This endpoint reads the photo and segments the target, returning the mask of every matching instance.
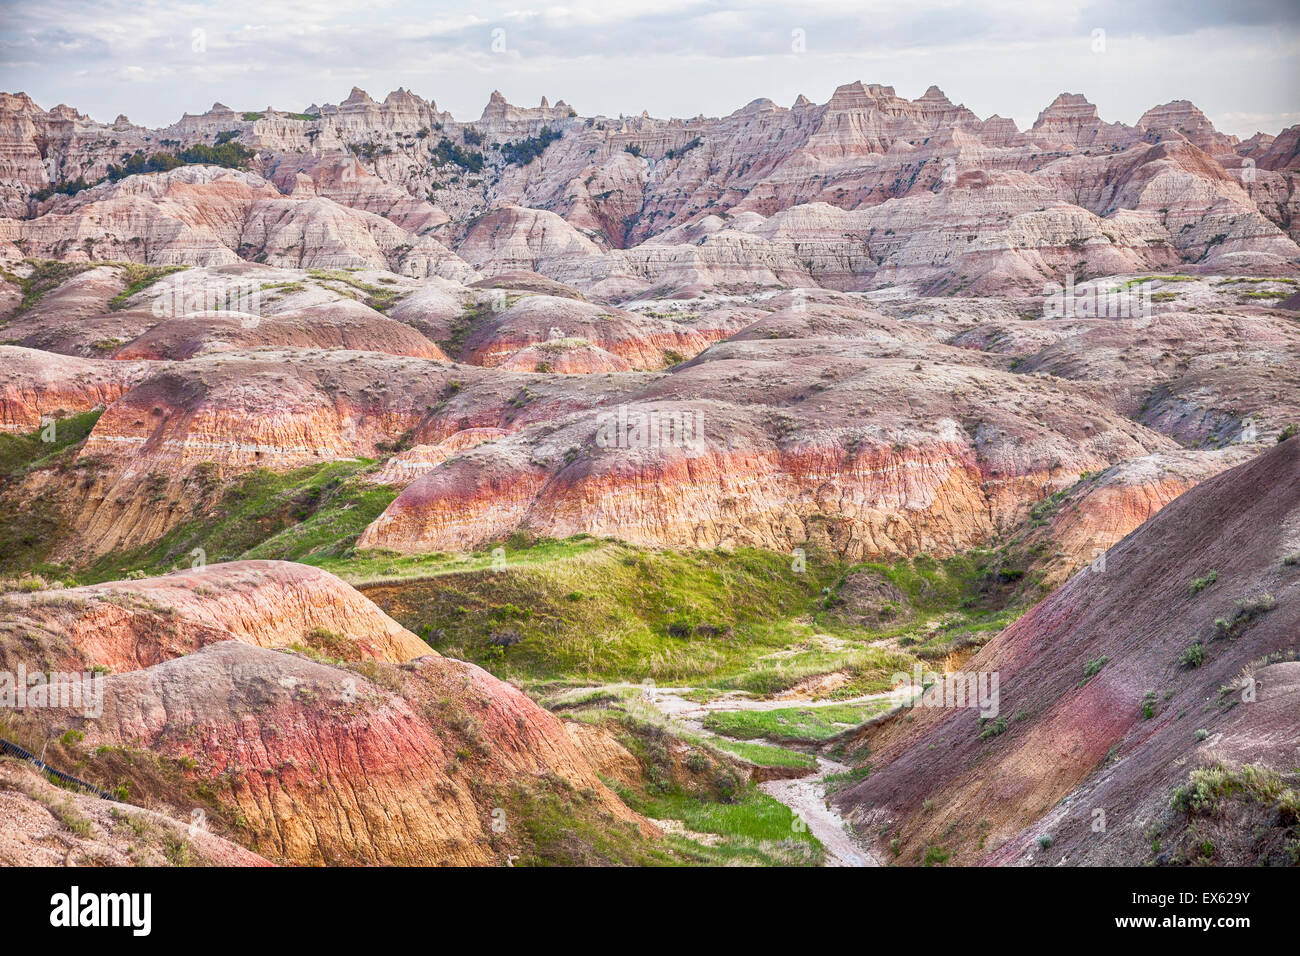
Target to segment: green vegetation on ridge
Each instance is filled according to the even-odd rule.
[[[135,551],[108,555],[81,575],[90,580],[112,579],[127,570],[159,575],[180,567],[190,567],[192,550],[201,548],[208,563],[244,559],[276,559],[315,563],[349,550],[359,535],[396,496],[396,489],[365,480],[376,464],[371,460],[359,459],[304,466],[285,473],[259,469],[244,475],[213,496],[210,506],[198,509],[202,516],[181,524],[158,540]],[[194,480],[200,495],[216,468],[200,465]]]
[[[847,668],[860,685],[887,690],[889,676],[912,659],[856,642],[828,642],[817,638],[824,589],[831,585],[838,570],[833,563],[809,560],[806,572],[792,572],[788,556],[758,550],[663,552],[579,536],[563,542],[507,541],[495,557],[488,551],[474,557],[467,567],[462,558],[430,556],[423,561],[424,577],[411,577],[413,559],[392,559],[397,580],[360,586],[365,594],[443,653],[479,663],[501,676],[526,681],[582,680],[603,681],[707,682],[712,686],[762,693],[789,687],[811,675]],[[322,561],[322,566],[355,581],[351,559]],[[367,577],[374,572],[375,555],[360,555]],[[547,559],[538,561],[532,551],[543,548]]]

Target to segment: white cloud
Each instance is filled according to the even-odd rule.
[[[186,0],[76,2],[72,0],[20,0],[8,4],[0,35],[0,88],[31,93],[43,106],[65,101],[101,119],[126,111],[136,121],[160,126],[219,99],[235,107],[300,109],[311,102],[339,101],[355,83],[379,98],[399,85],[414,89],[462,118],[476,117],[494,87],[522,104],[562,97],[584,113],[721,114],[762,95],[788,105],[799,92],[823,102],[837,85],[857,79],[894,85],[902,95],[917,96],[933,82],[981,115],[1011,115],[1023,128],[1060,91],[1088,94],[1106,119],[1133,122],[1147,107],[1176,98],[1190,98],[1228,132],[1250,135],[1261,118],[1295,116],[1300,75],[1300,6],[1283,0],[1239,0],[1229,5],[1203,0],[1084,0],[1049,5],[1030,0],[987,0],[960,4],[947,0],[822,0],[737,2],[698,0],[579,0],[531,6],[514,0],[433,4],[402,0],[239,0],[213,5]],[[792,56],[789,37],[795,27],[806,31],[807,52]],[[1091,52],[1092,28],[1107,29],[1107,53]],[[491,30],[505,28],[508,53],[491,52]],[[192,30],[206,30],[206,52],[192,50]]]

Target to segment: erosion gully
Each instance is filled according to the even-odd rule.
[[[827,803],[823,778],[829,774],[847,772],[851,767],[813,752],[818,766],[803,777],[765,781],[758,785],[761,790],[788,807],[803,821],[825,849],[825,866],[866,867],[880,865],[870,852],[852,837],[846,819]],[[728,696],[705,703],[691,701],[685,697],[693,688],[647,686],[643,691],[643,698],[665,716],[702,736],[722,737],[704,727],[703,722],[710,711],[769,710],[795,707],[806,709],[835,705],[864,703],[889,698],[889,694],[870,695],[844,700],[758,700]],[[764,739],[750,742],[773,743]]]

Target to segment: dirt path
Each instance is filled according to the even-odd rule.
[[[818,769],[815,775],[793,779],[769,781],[759,784],[759,789],[786,805],[806,823],[809,831],[821,842],[826,852],[825,866],[854,867],[871,867],[880,865],[876,859],[850,836],[845,819],[827,804],[822,778],[828,774],[845,772],[852,769],[846,765],[818,756]]]
[[[827,866],[880,866],[879,862],[850,836],[845,819],[828,805],[822,778],[829,774],[850,771],[849,766],[814,753],[818,768],[801,778],[765,781],[758,788],[788,807],[803,821],[825,849]],[[668,718],[703,736],[724,737],[704,728],[703,719],[712,711],[739,710],[762,711],[785,708],[813,708],[838,704],[856,704],[887,699],[892,695],[885,693],[835,701],[757,700],[741,697],[722,697],[703,704],[683,697],[693,689],[681,687],[671,688],[647,687],[642,697]]]

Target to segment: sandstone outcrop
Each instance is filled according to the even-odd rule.
[[[104,183],[70,197],[60,197],[43,216],[19,223],[18,236],[30,256],[86,261],[109,259],[163,265],[219,265],[237,262],[244,225],[257,200],[276,200],[280,194],[272,185],[249,173],[206,166],[188,166],[153,175],[128,177],[116,183]]]
[[[191,483],[200,467],[210,470],[210,478],[223,482],[260,467],[279,470],[351,456],[385,457],[395,444],[436,444],[465,429],[494,428],[514,431],[589,408],[638,382],[633,377],[612,389],[586,389],[577,376],[543,377],[373,352],[263,348],[250,350],[208,352],[186,361],[165,365],[124,394],[104,412],[80,450],[78,460],[87,466],[86,483],[77,486],[70,518],[77,541],[68,541],[69,557],[139,545],[156,539],[184,519],[195,499]],[[149,497],[138,494],[142,481],[155,491]]]
[[[569,260],[600,257],[602,249],[558,215],[544,210],[508,206],[489,213],[471,222],[456,245],[457,253],[472,266],[486,274],[532,271],[548,275],[562,272]]]
[[[493,441],[510,433],[502,428],[481,427],[463,429],[452,434],[436,444],[421,444],[394,454],[374,476],[375,483],[404,487],[458,453],[482,443]]]
[[[475,327],[466,339],[462,360],[478,365],[533,371],[544,362],[555,372],[571,373],[655,369],[697,355],[727,331],[714,326],[702,332],[683,322],[547,295],[530,295]]]
[[[21,243],[30,256],[74,260],[119,260],[161,265],[225,266],[246,259],[294,268],[345,269],[379,268],[417,277],[438,276],[467,282],[477,277],[473,270],[430,235],[417,236],[382,216],[301,190],[286,198],[270,183],[253,174],[210,166],[185,166],[162,173],[128,177],[116,183],[104,183],[70,197],[61,197],[39,218],[12,223],[13,241]]]
[[[172,318],[157,324],[113,353],[114,359],[187,359],[199,354],[262,347],[283,347],[372,351],[448,362],[447,356],[435,345],[410,326],[394,321],[359,303],[344,301],[307,307],[292,312],[265,316],[230,314],[217,311]]]
[[[1052,510],[1045,527],[1030,534],[1036,540],[1050,541],[1054,554],[1046,566],[1043,581],[1050,588],[1063,583],[1070,575],[1100,560],[1099,567],[1103,567],[1105,553],[1173,500],[1206,479],[1249,460],[1258,453],[1254,446],[1237,445],[1215,450],[1179,449],[1124,461],[1073,487]]]
[[[163,805],[183,803],[185,793],[202,794],[223,819],[234,819],[240,840],[275,861],[303,864],[486,864],[506,862],[507,847],[518,846],[528,821],[500,817],[516,786],[556,787],[556,797],[580,800],[583,812],[649,837],[658,833],[607,790],[558,721],[514,688],[472,665],[442,658],[347,585],[322,570],[284,562],[245,561],[221,564],[151,579],[6,595],[0,615],[0,660],[34,669],[110,671],[94,707],[70,701],[18,711],[16,727],[25,733],[63,735],[59,753],[85,753],[83,774],[120,773],[130,789],[152,790]],[[64,843],[68,852],[106,852],[105,862],[122,862],[121,837],[96,813],[85,844]],[[191,847],[200,857],[248,866],[265,860],[201,833]],[[31,857],[31,842],[0,828],[0,855]],[[0,802],[28,819],[36,810],[0,783]],[[182,769],[160,780],[149,768],[162,760]],[[143,764],[114,758],[144,750],[152,756]],[[10,762],[0,760],[0,781],[11,780]],[[171,827],[163,817],[146,814],[152,826]]]
[[[440,275],[465,281],[468,265],[489,273],[532,270],[613,301],[650,290],[822,284],[834,288],[874,288],[906,281],[935,289],[1022,289],[1069,271],[1081,276],[1218,261],[1235,268],[1296,267],[1295,131],[1242,143],[1220,133],[1194,105],[1181,99],[1148,110],[1135,127],[1104,122],[1081,94],[1061,94],[1023,134],[1002,117],[980,118],[933,87],[912,101],[887,86],[857,82],[842,86],[820,107],[802,99],[790,110],[759,99],[725,117],[663,120],[647,116],[579,120],[565,104],[519,109],[495,94],[476,126],[461,124],[409,91],[393,91],[381,105],[356,88],[343,103],[298,115],[269,110],[245,115],[221,106],[155,134],[128,126],[105,128],[65,108],[46,113],[23,96],[6,96],[0,122],[0,171],[12,166],[5,210],[15,218],[0,232],[24,242],[28,254],[120,258],[136,261],[214,263],[240,257],[288,265],[386,268],[412,276]],[[42,202],[37,219],[21,189],[53,184],[35,144],[96,177],[120,156],[103,145],[124,135],[146,152],[152,141],[211,144],[222,133],[258,150],[254,167],[270,181],[248,232],[192,221],[178,192],[158,210],[143,204],[139,188],[112,184]],[[527,162],[502,147],[539,136],[544,126],[560,137]],[[124,248],[120,228],[130,222],[149,250]],[[211,175],[183,169],[145,178],[167,182]],[[686,234],[707,220],[715,221],[698,245]]]

